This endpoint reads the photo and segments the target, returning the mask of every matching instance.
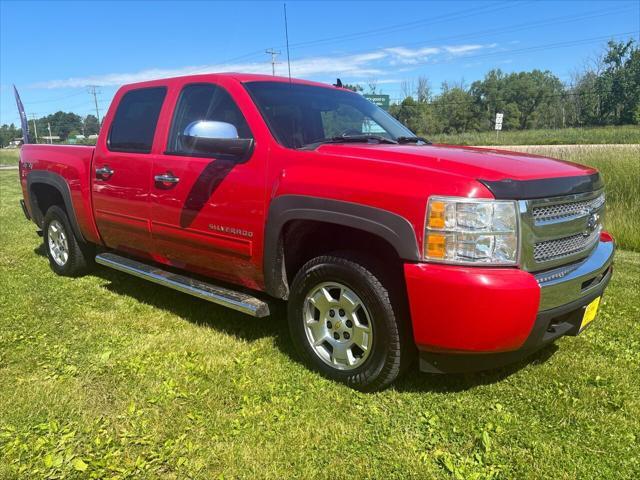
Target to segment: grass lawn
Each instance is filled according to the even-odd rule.
[[[504,478],[511,479],[640,478],[640,253],[619,250],[615,274],[599,316],[591,328],[577,338],[565,338],[525,362],[489,373],[449,376],[420,374],[414,369],[388,391],[365,395],[319,377],[297,362],[289,338],[282,304],[270,319],[254,319],[108,269],[99,268],[91,275],[78,279],[56,277],[49,268],[35,226],[24,219],[18,204],[20,193],[15,171],[0,172],[0,478],[330,478]]]
[[[0,149],[0,166],[17,166],[18,162],[18,158],[19,150],[17,149]]]
[[[604,180],[607,198],[607,214],[606,223],[607,227],[614,235],[618,244],[624,248],[640,252],[640,216],[638,212],[640,208],[640,145],[625,145],[611,146],[589,145],[570,145],[568,146],[533,146],[527,147],[507,146],[506,149],[517,150],[557,158],[591,166],[599,170]]]
[[[538,145],[591,144],[640,144],[640,125],[629,125],[627,126],[594,127],[576,128],[552,129],[501,131],[498,135],[493,131],[431,135],[427,132],[422,135],[435,143],[440,143],[462,145]]]

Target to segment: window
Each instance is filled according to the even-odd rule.
[[[323,140],[341,136],[378,135],[391,139],[407,136],[414,137],[413,133],[384,111],[360,95],[337,88],[266,81],[268,82],[250,82],[245,85],[261,112],[272,133],[279,143],[290,148],[300,148]]]
[[[185,86],[180,95],[175,111],[167,146],[167,153],[190,155],[195,152],[182,142],[182,135],[186,127],[194,121],[216,121],[228,123],[234,126],[238,133],[238,138],[245,139],[253,138],[252,134],[241,111],[227,91],[220,87],[212,84],[194,84]]]
[[[138,153],[150,153],[159,115],[166,93],[166,87],[154,87],[128,91],[122,98],[111,126],[108,142],[109,150],[116,151]]]

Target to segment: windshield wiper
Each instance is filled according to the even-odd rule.
[[[396,138],[397,142],[401,144],[406,144],[410,143],[423,144],[430,145],[433,143],[428,140],[422,137],[416,136],[401,136]]]
[[[398,144],[398,141],[379,135],[344,135],[340,136],[336,136],[315,141],[300,147],[305,149],[310,148],[314,148],[319,145],[323,144],[340,143],[367,143],[370,141],[377,141],[378,143],[393,144]]]

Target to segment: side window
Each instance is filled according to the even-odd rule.
[[[190,155],[194,151],[182,140],[182,135],[188,125],[197,121],[214,121],[227,123],[232,125],[237,129],[239,139],[249,139],[253,138],[252,134],[242,113],[230,95],[221,87],[211,84],[192,84],[184,87],[181,93],[176,107],[167,145],[167,153]]]
[[[166,93],[166,87],[153,87],[129,91],[122,97],[112,123],[108,140],[108,149],[114,151],[140,153],[147,153],[151,151],[155,130],[160,112]]]

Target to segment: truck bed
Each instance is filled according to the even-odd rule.
[[[19,166],[20,177],[26,208],[33,219],[38,223],[42,218],[43,212],[38,212],[38,206],[30,201],[30,191],[35,180],[50,184],[59,184],[65,191],[66,201],[70,202],[80,232],[84,238],[90,241],[99,243],[99,236],[93,218],[91,205],[92,163],[95,147],[91,146],[26,144],[21,147]]]

